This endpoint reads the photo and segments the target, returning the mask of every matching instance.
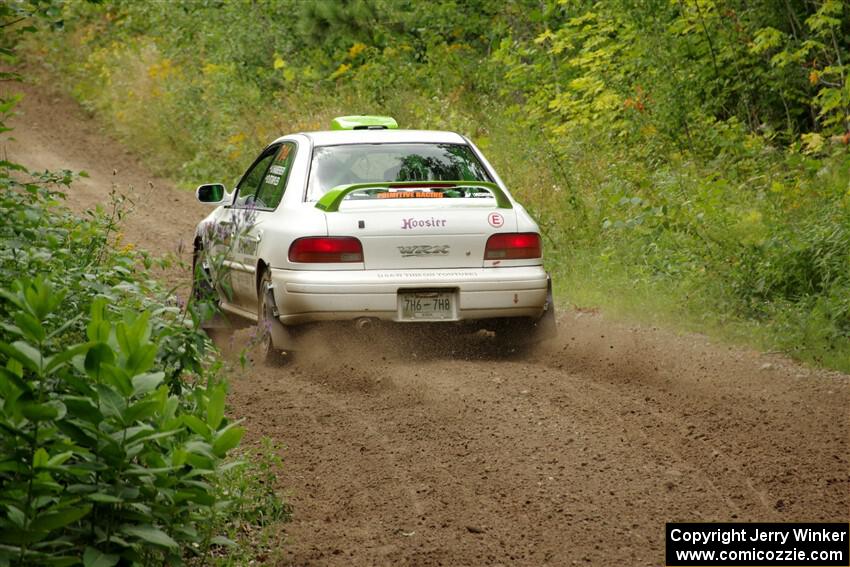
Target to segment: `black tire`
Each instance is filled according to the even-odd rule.
[[[268,305],[269,294],[266,292],[271,284],[271,273],[267,270],[263,271],[258,288],[258,324],[257,335],[259,343],[260,353],[263,357],[266,364],[272,366],[280,366],[288,362],[292,358],[292,353],[286,353],[274,347],[272,339],[270,318],[274,310],[274,306]]]

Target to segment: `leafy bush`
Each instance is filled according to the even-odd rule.
[[[268,484],[263,489],[254,472],[270,469],[226,459],[229,451],[238,445],[245,430],[225,417],[226,386],[208,340],[196,325],[203,304],[190,310],[175,304],[143,270],[151,261],[130,246],[116,248],[116,233],[127,203],[113,192],[110,206],[89,211],[83,220],[64,207],[62,189],[74,181],[71,172],[31,174],[21,165],[2,160],[0,170],[0,321],[0,565],[83,565],[87,566],[181,564],[188,554],[207,564],[212,551],[235,543],[224,535],[236,519],[261,527],[267,519],[287,520],[288,508]],[[246,508],[256,511],[263,518],[244,518]],[[242,483],[235,486],[231,476],[240,469]],[[1,108],[6,114],[15,106],[12,99]]]
[[[114,565],[121,559],[147,564],[160,557],[172,563],[180,561],[182,543],[221,543],[208,529],[210,519],[226,502],[216,502],[213,486],[227,452],[239,443],[244,430],[224,418],[225,391],[223,383],[196,385],[182,395],[169,394],[164,373],[157,364],[158,338],[153,336],[149,313],[135,314],[127,309],[118,320],[108,311],[105,297],[93,300],[84,342],[64,347],[54,339],[65,331],[56,311],[67,295],[67,290],[56,290],[44,278],[17,281],[12,290],[2,290],[13,325],[4,325],[5,333],[13,342],[0,342],[7,363],[0,376],[2,400],[0,463],[6,517],[0,520],[4,559],[39,564],[76,564],[82,552],[85,564]]]
[[[241,542],[238,548],[220,548],[207,555],[199,556],[189,563],[205,567],[210,564],[241,565],[257,562],[265,563],[265,559],[282,551],[276,531],[277,524],[291,519],[292,507],[282,500],[277,489],[278,473],[283,463],[278,455],[281,449],[271,438],[264,437],[257,447],[245,450],[239,449],[239,461],[222,474],[217,485],[217,497],[222,501],[232,501],[233,505],[215,519],[216,523],[211,527],[212,533],[224,533],[232,540]]]
[[[216,376],[205,337],[191,325],[183,311],[155,300],[156,289],[135,267],[139,258],[129,250],[114,251],[109,240],[119,213],[95,212],[87,222],[76,218],[61,205],[62,194],[52,187],[71,180],[70,174],[43,174],[22,183],[28,173],[20,166],[4,163],[0,171],[0,212],[6,220],[0,229],[0,311],[4,322],[0,327],[0,402],[3,408],[0,418],[0,561],[30,564],[76,564],[82,556],[86,565],[112,565],[121,560],[146,564],[157,558],[178,563],[187,543],[201,544],[200,550],[222,541],[209,531],[210,520],[230,504],[216,498],[215,482],[227,468],[222,459],[239,442],[244,430],[224,417],[225,385]]]
[[[226,385],[208,339],[198,328],[198,318],[209,309],[201,297],[181,306],[146,275],[151,259],[127,246],[119,249],[117,232],[128,203],[113,191],[109,203],[79,218],[64,207],[64,189],[75,177],[69,172],[31,174],[23,165],[0,160],[0,324],[0,565],[79,565],[105,567],[116,565],[181,564],[188,554],[207,564],[212,549],[235,543],[223,535],[230,521],[242,520],[246,507],[276,519],[286,520],[289,511],[271,487],[261,490],[255,473],[270,468],[226,460],[228,452],[239,444],[245,430],[225,417]],[[12,30],[0,39],[0,54],[13,62],[17,41],[33,27],[17,25],[40,19],[59,29],[63,23],[60,5],[41,0],[0,5],[0,26]],[[0,133],[10,130],[3,123],[20,97],[4,94],[0,99]],[[241,470],[243,490],[228,492],[235,470]],[[0,79],[20,79],[16,73],[3,70]]]

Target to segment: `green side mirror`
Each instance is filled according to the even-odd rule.
[[[198,200],[203,203],[212,204],[221,204],[225,194],[225,188],[223,184],[214,183],[216,184],[204,184],[199,186],[196,190],[196,195]]]

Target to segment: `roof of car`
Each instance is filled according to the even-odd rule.
[[[318,146],[348,144],[397,143],[412,143],[416,142],[433,143],[445,143],[462,144],[466,143],[465,139],[457,133],[445,131],[420,130],[380,129],[362,129],[358,130],[345,130],[306,132],[302,134],[311,139],[314,145]]]

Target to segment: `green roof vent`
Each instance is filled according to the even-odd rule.
[[[383,116],[354,115],[352,116],[343,116],[334,118],[331,124],[331,130],[350,130],[373,129],[397,129],[398,125],[395,119],[391,117]]]

